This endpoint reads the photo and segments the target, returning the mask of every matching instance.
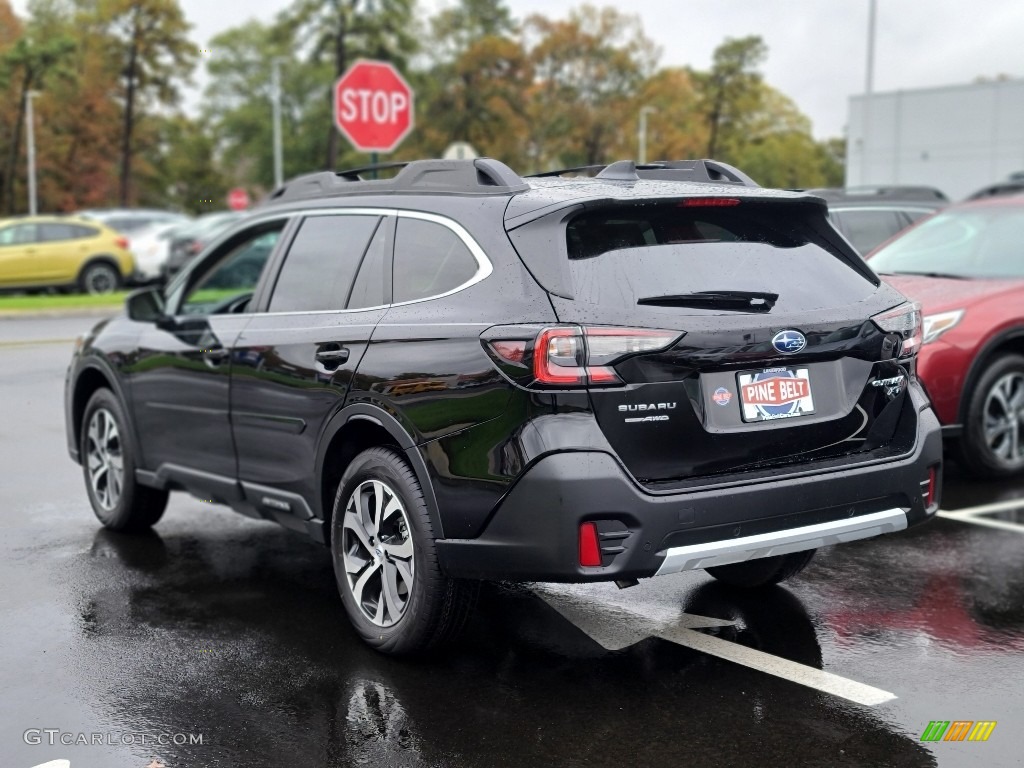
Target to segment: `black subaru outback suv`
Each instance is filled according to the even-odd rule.
[[[611,164],[592,177],[523,178],[497,160],[409,162],[392,180],[363,180],[358,172],[320,173],[294,179],[212,244],[165,289],[135,292],[124,316],[102,322],[83,338],[67,372],[66,409],[69,450],[83,468],[90,503],[105,527],[140,530],[158,521],[174,489],[301,531],[330,547],[344,607],[362,638],[382,651],[400,654],[436,646],[457,631],[471,608],[480,579],[634,583],[635,579],[697,568],[733,585],[753,587],[782,581],[804,568],[818,547],[899,530],[931,518],[940,503],[940,428],[914,371],[922,327],[919,309],[879,279],[828,222],[824,201],[811,195],[762,189],[734,168],[710,161]]]

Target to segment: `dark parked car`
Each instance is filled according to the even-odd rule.
[[[845,190],[825,189],[808,191],[825,198],[828,203],[830,217],[833,223],[861,255],[866,255],[917,221],[948,205],[948,199],[938,190],[928,187],[856,187]]]
[[[984,199],[992,197],[998,197],[1024,194],[1024,172],[1017,172],[1010,174],[1007,180],[995,183],[982,188],[969,195],[966,200],[971,201]]]
[[[211,242],[245,214],[242,212],[224,211],[200,216],[176,229],[171,240],[168,257],[163,266],[163,280],[172,277],[201,252],[206,245]]]
[[[939,507],[942,434],[914,370],[922,330],[919,309],[877,277],[828,223],[824,203],[814,196],[759,188],[737,170],[711,161],[610,165],[593,178],[523,178],[496,160],[410,162],[392,180],[364,181],[355,173],[321,173],[292,180],[191,263],[166,289],[136,292],[125,316],[100,323],[81,343],[67,372],[66,405],[69,450],[83,468],[90,503],[103,525],[118,530],[144,530],[162,516],[170,490],[179,489],[310,535],[330,547],[343,604],[359,635],[379,650],[402,654],[435,646],[456,632],[473,603],[479,579],[618,582],[698,568],[731,585],[758,588],[801,572],[816,548],[893,531],[928,520]]]
[[[905,233],[872,255],[870,265],[892,285],[921,303],[924,310],[924,338],[918,368],[947,436],[953,440],[962,465],[980,477],[1004,477],[1024,472],[1024,246],[1024,196],[985,200],[953,206]]]

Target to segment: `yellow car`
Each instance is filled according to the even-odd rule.
[[[38,288],[47,287],[75,288],[90,294],[110,293],[130,279],[136,267],[125,237],[97,222],[72,217],[36,216],[0,220],[0,289]]]

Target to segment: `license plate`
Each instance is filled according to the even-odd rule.
[[[808,369],[804,368],[771,368],[759,371],[740,373],[737,377],[742,418],[744,422],[757,422],[797,417],[814,413],[814,408]]]

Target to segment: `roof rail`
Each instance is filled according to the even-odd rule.
[[[411,162],[392,180],[396,190],[411,191],[428,188],[432,190],[482,194],[505,194],[529,190],[527,183],[506,164],[491,158],[478,158],[471,160],[425,160]]]
[[[697,160],[654,161],[638,167],[638,173],[641,178],[700,182],[720,184],[735,184],[750,187],[760,187],[755,181],[737,168],[725,163],[709,159]]]
[[[357,192],[378,191],[383,194],[398,193],[432,192],[485,195],[511,194],[526,191],[530,188],[523,179],[504,163],[490,158],[478,158],[470,160],[423,160],[377,164],[339,171],[323,171],[296,177],[273,191],[266,202],[334,196]],[[362,177],[365,172],[396,168],[402,169],[392,178],[381,180],[368,180]]]
[[[627,160],[617,162],[607,165],[596,165],[580,166],[531,174],[532,178],[553,177],[571,173],[596,172],[596,178],[617,181],[634,181],[646,179],[699,182],[721,184],[736,184],[751,187],[760,187],[757,183],[737,168],[722,162],[704,159],[700,160],[657,161],[639,165]]]

